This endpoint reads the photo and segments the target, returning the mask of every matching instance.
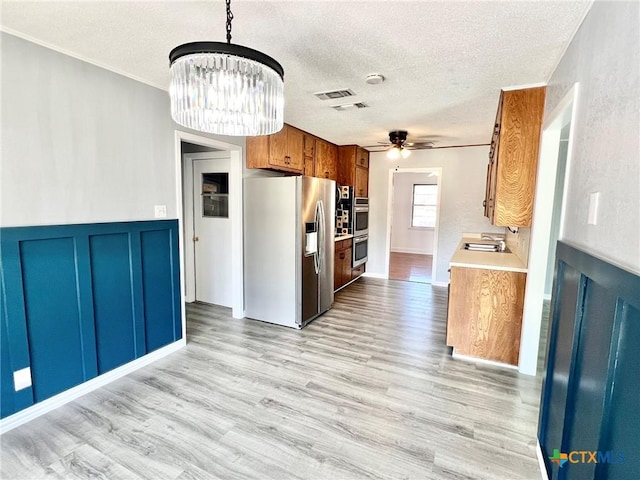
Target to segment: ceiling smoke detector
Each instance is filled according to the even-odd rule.
[[[365,80],[367,84],[375,85],[380,84],[384,82],[385,78],[382,74],[376,74],[378,73],[374,74],[371,74],[367,76]]]

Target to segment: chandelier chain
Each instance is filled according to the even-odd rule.
[[[226,33],[227,43],[230,44],[231,42],[231,35],[232,25],[231,23],[234,17],[230,6],[231,0],[226,0],[226,11],[227,15],[226,26]]]

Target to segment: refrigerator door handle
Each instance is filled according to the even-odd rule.
[[[314,221],[316,226],[316,231],[318,235],[319,244],[314,255],[314,269],[316,274],[319,274],[320,270],[320,266],[321,244],[322,238],[320,218],[321,213],[320,212],[320,203],[319,200],[316,204]]]
[[[319,249],[318,247],[319,260],[318,273],[324,269],[325,255],[325,215],[323,201],[319,200],[318,202],[320,215],[319,234]]]

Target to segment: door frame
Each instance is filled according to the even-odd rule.
[[[567,148],[566,168],[560,217],[559,240],[563,239],[567,197],[566,193],[569,180],[573,154],[576,128],[575,122],[578,103],[579,84],[575,83],[550,114],[546,115],[542,126],[542,130],[531,234],[526,287],[525,292],[518,369],[522,374],[535,375],[537,370],[543,303],[550,243],[550,230],[552,221],[559,151],[562,127],[571,122]]]
[[[183,198],[184,228],[183,232],[185,239],[192,239],[195,235],[195,218],[194,214],[195,208],[193,190],[195,186],[193,174],[194,161],[203,160],[229,159],[231,164],[230,155],[228,151],[213,151],[209,152],[188,153],[183,155],[183,188],[184,194]],[[192,241],[185,241],[185,298],[187,302],[192,302],[196,301],[196,283],[195,256],[195,243]],[[234,200],[231,192],[228,197],[230,203]],[[231,185],[231,172],[229,172],[229,180]],[[229,220],[231,220],[231,211],[230,214]]]
[[[195,301],[195,282],[192,297],[187,296],[187,286],[186,255],[185,207],[183,185],[185,181],[181,147],[182,141],[219,150],[230,158],[229,185],[230,192],[238,192],[229,196],[229,217],[231,224],[231,251],[232,313],[232,318],[244,318],[244,270],[243,247],[243,147],[241,146],[178,130],[175,130],[175,151],[176,201],[179,227],[180,273],[181,292],[182,300],[183,331],[186,332],[186,313],[185,302]],[[218,152],[205,152],[206,156]],[[188,242],[193,250],[193,242]]]
[[[387,225],[386,238],[385,267],[385,273],[384,278],[389,279],[391,243],[391,232],[393,215],[394,177],[394,173],[435,173],[438,178],[438,190],[436,222],[434,230],[433,248],[432,271],[431,285],[437,285],[436,278],[440,217],[442,182],[443,180],[441,167],[410,167],[408,168],[399,168],[389,169],[389,174],[387,196],[387,216],[386,221]]]

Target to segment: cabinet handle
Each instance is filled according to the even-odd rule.
[[[487,203],[485,199],[483,202],[483,207],[486,207],[486,203]]]
[[[345,256],[344,252],[342,253],[341,253],[339,258],[342,260],[346,257]]]

